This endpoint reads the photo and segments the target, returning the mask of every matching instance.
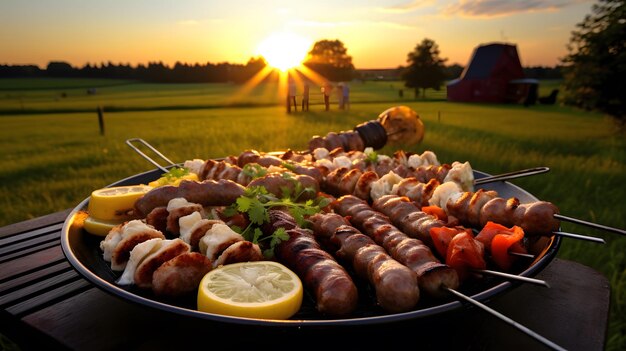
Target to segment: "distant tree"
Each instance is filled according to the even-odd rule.
[[[46,70],[48,75],[56,77],[66,77],[71,76],[74,71],[73,67],[69,63],[60,61],[52,61],[48,63]]]
[[[623,85],[626,80],[626,26],[624,22],[626,15],[626,5],[624,0],[601,0],[592,6],[592,14],[586,16],[583,21],[577,25],[577,30],[573,31],[568,48],[568,55],[562,59],[564,79],[564,102],[587,110],[597,110],[614,117],[622,126],[626,125],[626,90]]]
[[[422,97],[425,97],[425,92],[427,88],[432,88],[438,91],[446,79],[446,75],[444,71],[444,62],[448,60],[439,57],[439,47],[432,39],[424,38],[421,43],[416,46],[414,50],[408,54],[407,60],[408,66],[405,70],[402,77],[405,82],[406,87],[415,89],[415,97],[417,98],[420,89],[422,89]]]
[[[447,81],[448,80],[459,78],[462,73],[464,69],[464,67],[458,64],[452,64],[454,65],[446,66],[444,68],[444,73],[446,77]]]
[[[330,80],[335,81],[350,81],[354,76],[354,67],[351,56],[347,54],[347,49],[340,40],[320,40],[315,43],[313,47],[309,52],[304,64],[308,67]]]

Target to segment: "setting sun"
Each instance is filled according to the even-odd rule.
[[[294,34],[288,33],[275,33],[270,36],[261,42],[258,47],[259,54],[263,56],[269,65],[279,69],[285,71],[291,68],[299,66],[305,58],[310,48],[311,43],[307,40]]]

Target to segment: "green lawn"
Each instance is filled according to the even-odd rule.
[[[242,87],[228,84],[199,84],[167,85],[105,82],[96,95],[84,95],[85,85],[73,89],[79,82],[67,82],[61,89],[0,90],[0,135],[0,206],[0,226],[75,206],[95,189],[105,186],[117,180],[155,168],[125,145],[125,139],[137,137],[145,139],[175,161],[236,155],[248,148],[264,151],[305,148],[312,135],[351,129],[357,124],[377,117],[380,112],[394,105],[405,104],[417,111],[426,126],[425,138],[420,145],[389,145],[379,152],[389,153],[398,148],[418,152],[433,150],[442,162],[469,161],[473,168],[493,174],[537,166],[550,166],[550,173],[513,181],[539,198],[557,204],[563,214],[626,229],[626,137],[617,131],[612,121],[598,114],[584,112],[557,105],[548,106],[494,105],[450,103],[445,101],[445,90],[427,92],[427,101],[414,101],[412,92],[405,89],[403,100],[397,96],[402,82],[372,82],[351,84],[352,106],[350,111],[339,111],[333,105],[330,112],[324,112],[322,105],[311,105],[311,112],[287,114],[284,107],[277,105],[276,85],[261,85],[237,101],[252,101],[256,106],[244,107],[225,104]],[[563,231],[603,237],[608,242],[604,245],[564,238],[558,257],[579,262],[600,271],[611,281],[612,301],[607,350],[626,350],[626,237],[568,223],[563,223]],[[128,107],[127,111],[105,113],[105,136],[100,136],[95,109],[97,105]],[[78,113],[8,114],[14,108],[19,94],[26,109],[41,111],[48,109],[87,111]],[[541,84],[540,95],[545,95],[560,83],[555,81]],[[68,97],[54,100],[54,95],[66,90]],[[11,84],[0,80],[0,88]]]

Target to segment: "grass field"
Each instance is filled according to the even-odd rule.
[[[469,160],[473,168],[493,174],[537,166],[550,166],[550,173],[513,181],[539,198],[557,204],[563,214],[626,229],[626,137],[616,130],[612,121],[598,114],[584,112],[558,105],[540,106],[466,104],[445,102],[445,90],[427,92],[427,100],[412,100],[413,94],[405,89],[403,98],[398,97],[401,82],[372,82],[351,84],[351,111],[338,111],[334,105],[328,113],[318,104],[311,105],[311,112],[286,114],[284,107],[277,105],[276,85],[265,84],[233,100],[241,87],[229,84],[161,85],[119,81],[90,82],[65,80],[54,83],[37,81],[21,84],[18,89],[9,89],[17,84],[15,80],[0,80],[0,203],[3,209],[0,215],[0,226],[75,206],[95,189],[154,167],[125,145],[125,139],[137,137],[145,139],[177,163],[192,158],[207,158],[238,154],[248,147],[263,151],[305,148],[312,135],[351,129],[357,124],[377,117],[380,112],[394,105],[405,104],[418,112],[426,127],[425,139],[418,145],[389,145],[379,152],[389,153],[398,148],[418,152],[433,150],[442,162]],[[626,350],[626,238],[621,236],[563,222],[563,231],[603,237],[608,242],[604,245],[565,238],[558,257],[579,262],[600,271],[611,281],[612,301],[607,350]],[[100,135],[95,109],[97,105],[115,107],[118,112],[104,112],[105,136]],[[559,82],[542,82],[540,95],[546,95]],[[98,85],[97,95],[86,95],[85,88]]]

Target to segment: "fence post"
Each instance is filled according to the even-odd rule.
[[[103,115],[103,108],[100,106],[98,106],[97,109],[98,119],[99,123],[100,135],[104,135],[105,133],[105,129]]]

